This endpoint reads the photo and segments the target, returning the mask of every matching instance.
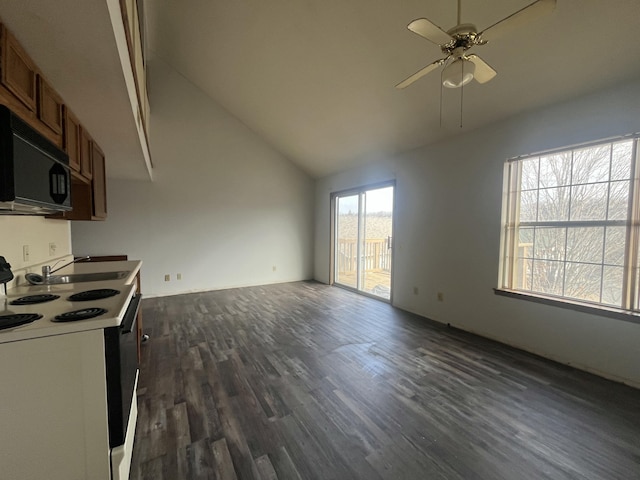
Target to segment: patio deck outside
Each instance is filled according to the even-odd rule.
[[[369,238],[365,240],[362,256],[362,270],[361,289],[365,292],[390,300],[391,270],[391,236],[384,238]],[[353,288],[357,288],[357,266],[358,262],[357,253],[357,240],[340,238],[337,243],[336,260],[336,282]]]

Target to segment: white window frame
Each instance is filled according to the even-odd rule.
[[[640,134],[633,134],[598,141],[515,157],[507,160],[504,169],[504,177],[502,211],[502,224],[498,288],[494,290],[499,294],[600,314],[640,323],[640,303],[639,292],[640,288],[639,261],[640,233]],[[537,157],[575,151],[587,147],[616,143],[622,140],[632,140],[631,175],[629,190],[629,206],[626,220],[544,221],[520,222],[519,202],[521,197],[521,186],[523,161]],[[607,304],[580,300],[516,288],[517,256],[518,244],[517,237],[521,226],[569,228],[577,227],[618,226],[625,226],[625,249],[623,270],[622,301],[618,308]]]

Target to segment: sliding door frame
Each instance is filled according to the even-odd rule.
[[[329,285],[336,286],[393,305],[393,291],[395,262],[396,208],[396,180],[391,180],[359,186],[330,193],[330,248]],[[356,275],[357,279],[357,289],[343,284],[335,282],[336,264],[336,244],[337,240],[336,236],[337,230],[336,226],[337,218],[337,198],[352,195],[359,195],[367,191],[379,189],[393,186],[392,232],[391,264],[390,279],[390,298],[388,299],[366,292],[360,289],[361,283],[361,273],[360,269],[361,255],[361,248],[360,241],[357,242],[357,262],[358,266]],[[358,238],[360,235],[360,223],[364,221],[362,202],[359,199],[358,204]]]

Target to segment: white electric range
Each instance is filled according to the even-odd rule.
[[[37,384],[41,370],[48,368],[35,366],[33,360],[43,366],[41,352],[47,351],[34,346],[51,344],[36,343],[49,339],[79,338],[75,334],[84,335],[92,332],[102,338],[91,336],[100,343],[86,349],[97,352],[96,348],[100,348],[102,358],[102,365],[94,364],[95,374],[102,372],[102,387],[94,374],[89,381],[97,388],[94,392],[101,390],[106,394],[106,401],[99,402],[97,397],[91,404],[91,409],[97,417],[104,416],[106,423],[104,433],[108,438],[109,471],[113,480],[128,478],[137,415],[136,390],[138,374],[136,316],[141,296],[136,294],[135,275],[140,267],[140,262],[127,262],[127,268],[131,270],[129,278],[118,281],[108,281],[14,287],[8,291],[8,295],[0,297],[0,347],[15,345],[18,349],[0,351],[10,360],[16,359],[17,366],[11,369],[21,381],[25,378],[25,386]],[[58,371],[53,363],[49,378],[59,375],[61,379],[69,378],[71,371]],[[90,465],[104,465],[100,459],[100,447],[95,447],[97,461],[87,460],[88,472],[94,468]],[[79,367],[75,377],[79,383],[87,381],[82,376],[89,368]],[[37,373],[29,379],[16,372],[33,370]],[[68,421],[77,422],[80,418],[69,412]],[[86,425],[94,431],[98,422],[94,421]],[[14,458],[18,469],[26,463]],[[104,441],[96,438],[93,444],[101,445]],[[26,390],[14,381],[15,388]],[[88,265],[81,267],[94,269],[99,267]],[[11,416],[11,409],[7,409],[6,414]],[[48,408],[48,402],[44,401],[44,408]],[[42,391],[45,396],[52,392]],[[10,350],[17,353],[7,355]],[[79,314],[77,318],[69,314]],[[9,328],[1,328],[3,323]],[[49,380],[42,378],[45,383]]]

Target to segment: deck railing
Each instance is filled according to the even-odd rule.
[[[363,259],[363,267],[365,272],[390,272],[391,268],[391,250],[390,245],[391,237],[379,239],[365,239],[364,248],[362,253]],[[338,272],[342,274],[355,273],[357,269],[357,240],[340,238],[337,243],[337,250],[336,255]]]

